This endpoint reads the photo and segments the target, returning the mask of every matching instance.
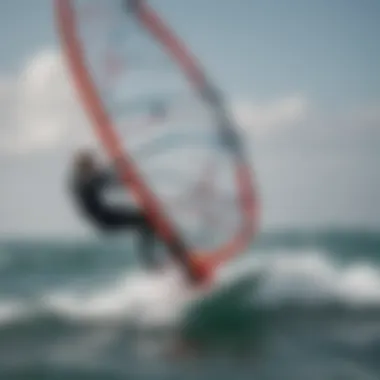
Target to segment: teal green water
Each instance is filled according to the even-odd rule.
[[[262,234],[249,253],[221,274],[214,291],[197,297],[173,279],[144,272],[138,265],[138,260],[129,242],[103,241],[3,240],[0,244],[0,379],[154,379],[158,378],[205,379],[380,379],[380,353],[380,234],[361,231],[338,231],[312,232],[282,231]]]

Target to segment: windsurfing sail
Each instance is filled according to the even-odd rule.
[[[128,191],[132,192],[170,251],[185,253],[189,259],[185,265],[190,271],[194,265],[201,265],[211,271],[220,264],[244,251],[250,243],[257,227],[258,204],[250,166],[245,154],[235,121],[229,114],[220,92],[205,74],[193,55],[145,0],[56,0],[56,12],[62,44],[72,76],[98,137],[110,159],[115,162]]]

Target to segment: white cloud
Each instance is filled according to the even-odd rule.
[[[298,95],[294,95],[278,99],[278,100],[271,102],[259,104],[251,101],[237,101],[231,106],[236,119],[241,126],[248,132],[252,132],[258,135],[266,134],[283,127],[294,125],[302,121],[307,117],[309,109],[309,105],[306,98]]]
[[[0,154],[25,154],[45,152],[80,144],[94,144],[94,137],[77,96],[74,90],[61,54],[53,50],[45,50],[36,55],[29,60],[20,74],[12,78],[0,78]],[[232,102],[232,110],[238,122],[245,130],[259,135],[264,134],[282,127],[296,124],[307,116],[308,108],[308,102],[304,97],[295,95],[282,98],[261,105],[248,100]]]
[[[75,142],[82,143],[89,142],[91,138],[88,127],[88,123],[80,107],[75,93],[72,87],[64,64],[61,55],[54,51],[43,51],[27,62],[23,71],[17,77],[0,79],[0,110],[2,115],[0,129],[0,153],[26,154],[66,147]]]

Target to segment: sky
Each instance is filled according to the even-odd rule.
[[[150,2],[186,42],[225,94],[238,121],[250,152],[262,204],[262,229],[350,227],[380,229],[380,43],[380,3],[376,0],[268,0],[264,1],[254,0],[154,0]],[[67,191],[67,178],[71,154],[83,142],[94,143],[88,119],[81,108],[60,52],[51,0],[13,0],[0,2],[0,236],[61,236],[88,233],[90,229],[77,214]]]

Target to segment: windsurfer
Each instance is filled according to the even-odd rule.
[[[145,217],[144,213],[137,209],[125,206],[121,207],[108,205],[104,200],[105,192],[108,188],[119,184],[117,175],[110,170],[103,169],[98,163],[93,154],[88,151],[79,151],[74,158],[73,173],[70,185],[70,189],[79,208],[84,216],[88,218],[100,231],[107,232],[126,230],[131,230],[138,234],[140,239],[140,247],[139,252],[143,258],[144,264],[151,268],[157,268],[157,262],[154,257],[155,239],[155,233]]]

